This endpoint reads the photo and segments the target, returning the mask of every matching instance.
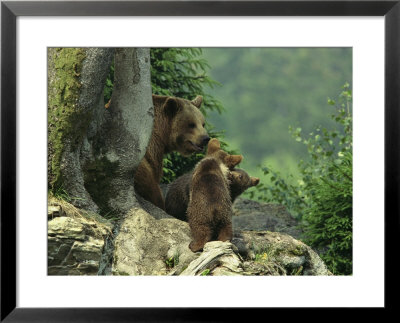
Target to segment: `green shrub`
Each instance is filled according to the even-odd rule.
[[[327,163],[328,171],[327,175],[315,178],[307,183],[307,190],[311,196],[309,206],[304,212],[302,222],[302,226],[304,230],[304,241],[310,245],[321,251],[321,257],[325,262],[334,274],[352,274],[352,153],[349,151],[344,153],[339,161],[331,161]]]
[[[335,109],[331,117],[335,121],[336,127],[332,130],[318,127],[306,137],[302,136],[302,128],[290,128],[293,138],[307,146],[309,159],[299,162],[300,179],[296,181],[292,178],[286,179],[278,173],[266,167],[263,168],[264,174],[269,176],[270,185],[264,183],[258,186],[259,198],[264,201],[284,204],[288,207],[289,211],[299,219],[304,232],[303,240],[308,244],[316,249],[331,271],[335,274],[352,274],[352,125],[351,104],[352,96],[349,84],[345,83],[337,101],[328,98],[328,105]]]

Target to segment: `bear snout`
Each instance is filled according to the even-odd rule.
[[[211,138],[208,136],[204,136],[202,142],[202,146],[203,146],[207,145]]]

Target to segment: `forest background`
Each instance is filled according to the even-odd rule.
[[[299,181],[298,161],[309,158],[306,147],[295,140],[290,132],[289,127],[294,129],[301,128],[303,133],[308,134],[314,132],[316,128],[320,127],[329,129],[335,127],[334,122],[330,117],[332,111],[328,104],[328,99],[334,99],[339,96],[343,84],[352,82],[352,48],[233,48],[229,49],[217,48],[203,49],[203,54],[210,66],[210,76],[222,85],[209,90],[211,94],[220,101],[225,109],[224,113],[211,112],[208,116],[208,120],[217,130],[224,129],[225,138],[231,148],[237,150],[246,157],[240,166],[263,181],[264,175],[261,166],[267,166],[277,171],[290,181]]]

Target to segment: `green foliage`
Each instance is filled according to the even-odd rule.
[[[175,253],[173,257],[170,257],[165,260],[166,265],[168,269],[172,269],[173,268],[179,264],[179,254],[177,253]]]
[[[305,234],[305,242],[318,249],[322,250],[321,257],[326,263],[334,274],[352,274],[352,126],[351,103],[352,96],[349,84],[345,84],[338,103],[329,99],[328,103],[332,106],[336,107],[335,112],[331,117],[339,125],[341,131],[336,130],[330,131],[323,128],[320,132],[320,137],[303,141],[307,146],[312,159],[309,163],[302,163],[301,168],[309,201],[308,206],[303,215],[303,226]]]
[[[211,271],[209,270],[211,269],[206,269],[199,275],[201,276],[205,276],[209,275]]]
[[[164,156],[163,161],[163,174],[162,183],[170,183],[178,177],[192,170],[197,162],[198,162],[204,157],[204,153],[196,153],[188,157],[183,157],[178,153],[174,152],[168,154]]]
[[[71,196],[69,194],[62,186],[57,186],[59,187],[55,187],[53,190],[49,190],[48,194],[53,197],[59,200],[62,200],[67,202],[70,203],[73,201],[80,200],[84,200],[83,198]]]
[[[300,268],[296,268],[292,270],[290,275],[295,276],[297,276],[302,275],[303,267],[303,266],[298,267]]]
[[[152,48],[150,52],[151,60],[151,70],[152,92],[154,94],[180,97],[190,100],[194,99],[198,95],[203,95],[203,103],[201,109],[205,115],[208,111],[213,111],[222,112],[223,108],[220,102],[205,92],[206,87],[212,88],[220,84],[208,76],[207,73],[209,66],[207,62],[202,56],[202,48]]]
[[[254,260],[255,262],[259,262],[263,263],[268,261],[268,254],[265,252],[261,253],[259,253],[255,255],[255,259]]]
[[[63,200],[70,203],[72,200],[72,199],[68,192],[61,186],[57,187],[52,191],[49,191],[49,196],[53,196],[58,199],[61,200]]]
[[[324,176],[314,178],[307,183],[306,189],[311,196],[310,201],[309,208],[305,210],[302,225],[305,232],[304,241],[322,252],[321,257],[334,274],[352,274],[352,153],[349,151],[344,153],[340,160],[340,165],[331,160],[326,166],[328,173]]]
[[[302,128],[289,128],[295,141],[305,144],[310,159],[300,161],[299,168],[301,179],[295,184],[287,182],[279,173],[265,167],[263,168],[264,174],[270,175],[270,185],[264,183],[258,187],[261,200],[283,204],[301,220],[304,236],[304,241],[321,252],[321,257],[326,263],[331,271],[335,274],[352,274],[352,126],[351,103],[352,95],[348,82],[339,96],[338,102],[328,99],[329,106],[335,109],[331,117],[335,122],[336,126],[332,131],[322,127],[318,127],[306,137],[302,136]]]
[[[256,190],[245,193],[250,199],[258,199],[259,201],[276,203],[284,205],[290,210],[292,215],[299,219],[301,216],[301,212],[307,204],[304,202],[304,193],[299,184],[293,184],[294,180],[293,176],[289,175],[290,180],[284,178],[281,173],[265,166],[261,168],[265,176],[265,180],[257,185]],[[267,184],[269,180],[269,184]]]

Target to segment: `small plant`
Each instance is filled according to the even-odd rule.
[[[291,275],[293,276],[297,276],[302,275],[303,267],[303,266],[298,267],[300,268],[296,268],[292,270]]]
[[[264,263],[268,261],[268,255],[265,251],[264,253],[258,254],[255,255],[255,260],[253,261],[257,262]]]
[[[210,269],[207,269],[203,271],[200,275],[201,276],[206,276],[210,274]]]
[[[54,197],[60,200],[67,201],[65,202],[71,203],[71,201],[78,200],[84,200],[83,198],[75,197],[70,196],[68,192],[61,186],[56,188],[55,187],[54,191],[49,191],[49,195]]]
[[[179,264],[179,254],[177,253],[175,253],[175,255],[166,259],[165,262],[168,269],[171,269],[175,267]]]
[[[116,221],[120,220],[120,216],[111,211],[107,211],[109,212],[102,214],[102,218],[103,217],[108,220],[112,221]]]
[[[72,199],[71,198],[67,191],[62,187],[60,186],[55,189],[54,192],[49,192],[56,198],[60,200],[63,200],[67,202],[71,202]]]

